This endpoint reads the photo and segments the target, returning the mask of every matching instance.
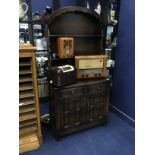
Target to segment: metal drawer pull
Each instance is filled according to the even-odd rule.
[[[71,111],[65,111],[64,114],[67,114]]]
[[[77,108],[74,110],[79,111],[80,111],[80,108]]]
[[[92,117],[91,119],[90,117],[89,121],[93,121]]]
[[[81,122],[77,122],[76,124],[75,122],[75,125],[79,125],[80,123]]]
[[[69,125],[63,127],[65,128],[65,129],[69,127]]]
[[[103,117],[104,116],[99,116],[99,119],[102,119]]]

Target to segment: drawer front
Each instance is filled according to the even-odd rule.
[[[83,95],[84,91],[84,88],[82,87],[78,87],[76,88],[64,89],[60,91],[60,97],[64,99],[67,99],[71,98],[71,99],[75,96],[79,96]]]
[[[98,84],[88,85],[87,88],[87,94],[97,94],[101,93],[105,95],[108,94],[108,89],[109,91],[107,83],[100,83]]]

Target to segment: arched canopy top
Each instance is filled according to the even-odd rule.
[[[97,19],[101,24],[103,24],[103,20],[102,19],[96,12],[86,8],[77,6],[69,6],[67,7],[63,7],[53,12],[49,20],[49,25],[52,24],[50,23],[54,21],[52,20],[54,20],[58,17],[64,14],[69,13],[81,13],[90,15]]]
[[[61,8],[52,13],[52,14],[49,19],[48,23],[50,32],[52,34],[91,34],[100,34],[102,29],[103,29],[104,24],[102,19],[96,12],[86,8],[82,7],[74,6],[69,6],[71,7],[67,7]]]

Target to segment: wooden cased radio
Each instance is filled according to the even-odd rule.
[[[57,39],[57,56],[62,59],[67,58],[72,58],[74,55],[74,38],[70,37],[60,37],[58,38]]]
[[[56,66],[51,68],[51,72],[50,83],[57,87],[65,86],[66,85],[76,82],[76,72],[74,67],[70,65],[65,65],[61,66]]]
[[[107,60],[107,56],[105,55],[92,55],[90,56],[75,56],[75,65],[77,72],[77,78],[80,79],[95,78],[102,77],[106,77],[108,76],[108,72],[106,68]]]

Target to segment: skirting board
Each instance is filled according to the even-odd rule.
[[[135,120],[134,120],[126,114],[113,105],[111,103],[109,106],[109,110],[113,112],[117,115],[123,120],[133,127],[135,128]]]

